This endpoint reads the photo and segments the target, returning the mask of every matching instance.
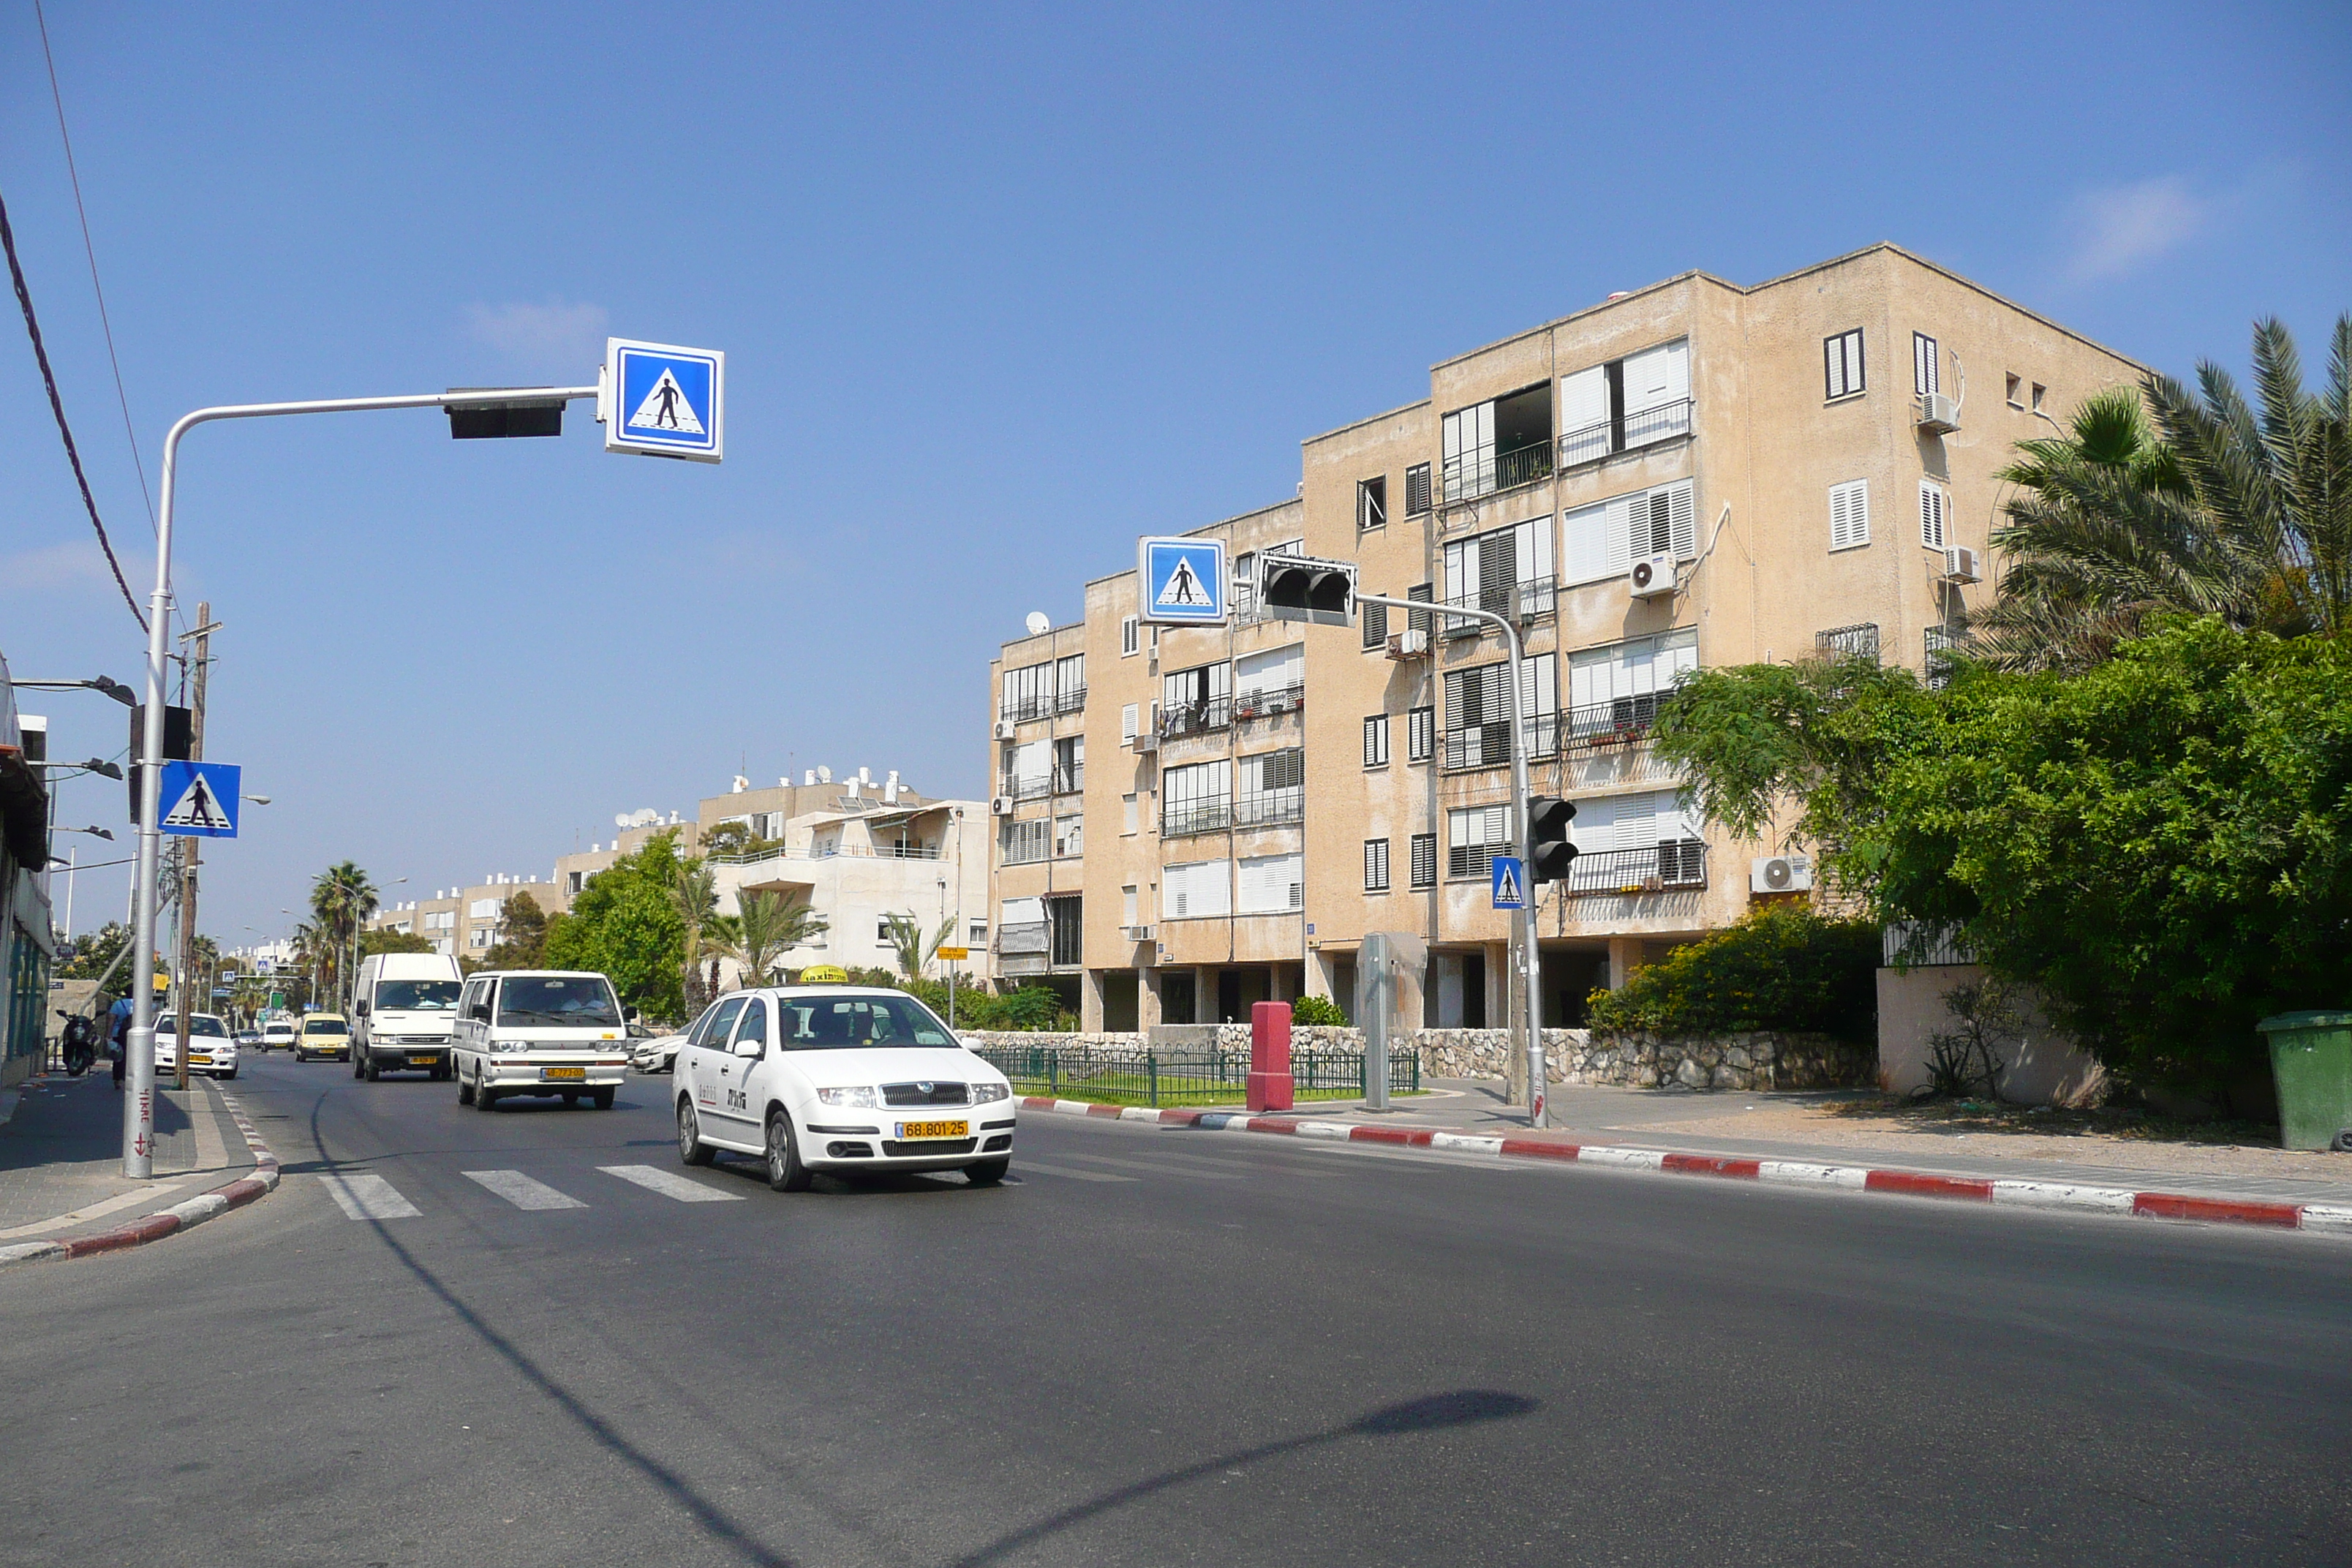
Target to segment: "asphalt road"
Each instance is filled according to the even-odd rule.
[[[450,1084],[354,1082],[343,1067],[256,1058],[235,1087],[286,1164],[282,1189],[254,1207],[133,1254],[0,1272],[0,1368],[10,1414],[0,1468],[0,1563],[333,1564],[1871,1563],[2352,1563],[2352,1247],[2337,1241],[1442,1159],[1047,1116],[1024,1117],[1006,1187],[929,1177],[775,1195],[742,1163],[685,1173],[671,1144],[664,1079],[632,1079],[619,1110],[459,1109]],[[605,1170],[639,1166],[730,1201],[687,1202]]]

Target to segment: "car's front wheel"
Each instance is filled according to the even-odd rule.
[[[698,1122],[691,1105],[681,1096],[677,1109],[677,1141],[681,1162],[689,1166],[703,1166],[711,1163],[715,1151],[699,1138]]]
[[[767,1180],[772,1190],[782,1193],[803,1192],[812,1184],[813,1173],[800,1160],[789,1117],[781,1110],[771,1113],[766,1125],[765,1154]]]
[[[1009,1173],[1011,1162],[1009,1155],[977,1163],[963,1168],[968,1180],[973,1185],[993,1185],[1002,1182]]]
[[[498,1094],[488,1083],[484,1075],[478,1074],[476,1081],[474,1101],[477,1110],[485,1112],[491,1111],[497,1103]]]

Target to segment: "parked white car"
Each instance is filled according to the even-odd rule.
[[[190,1074],[209,1074],[225,1079],[238,1076],[239,1047],[222,1019],[215,1015],[192,1015],[188,1041],[187,1064]],[[164,1014],[156,1020],[153,1053],[156,1075],[175,1074],[180,1043],[178,1020],[175,1015]]]
[[[688,1031],[661,1036],[634,1042],[629,1066],[639,1073],[651,1075],[667,1074],[673,1071],[679,1050],[691,1033],[691,1026]]]
[[[674,1100],[681,1159],[688,1165],[708,1164],[719,1150],[762,1156],[771,1187],[784,1192],[806,1190],[814,1172],[961,1170],[975,1185],[1000,1182],[1009,1170],[1015,1118],[1011,1087],[1002,1073],[971,1052],[919,1000],[896,990],[823,985],[758,989],[724,997],[699,1018],[678,1054]]]
[[[479,972],[467,980],[458,1003],[454,1054],[459,1101],[488,1112],[506,1097],[557,1096],[570,1105],[587,1096],[598,1110],[609,1110],[627,1068],[627,1046],[622,1010],[606,975],[590,972]]]

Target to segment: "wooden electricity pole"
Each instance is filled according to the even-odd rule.
[[[184,1092],[188,1087],[187,1060],[196,1005],[194,976],[197,906],[198,838],[180,837],[180,888],[178,919],[178,961],[175,967],[179,979],[176,1088]],[[203,760],[209,642],[209,635],[219,626],[211,620],[208,602],[199,602],[195,627],[182,636],[183,642],[193,638],[190,748],[191,761]]]

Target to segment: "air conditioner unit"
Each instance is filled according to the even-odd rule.
[[[1128,941],[1139,942],[1152,941],[1154,934],[1154,928],[1150,925],[1134,925],[1121,927],[1123,937]]]
[[[1810,890],[1813,884],[1812,868],[1808,858],[1799,856],[1767,856],[1755,858],[1751,863],[1751,893],[1779,893]]]
[[[1012,815],[1015,800],[1010,795],[1000,795],[992,798],[991,805],[992,815],[998,816],[1008,816]]]
[[[1393,660],[1402,660],[1427,656],[1430,650],[1430,640],[1428,629],[1420,627],[1411,627],[1402,631],[1391,634],[1387,639],[1387,657]]]
[[[1943,576],[1946,582],[1957,584],[1975,584],[1980,581],[1980,563],[1979,553],[1970,547],[1952,546],[1945,548]]]
[[[1655,554],[1635,563],[1628,574],[1633,597],[1643,598],[1670,596],[1677,590],[1677,564],[1671,554]]]
[[[1141,731],[1134,737],[1134,748],[1137,752],[1156,752],[1160,748],[1160,738],[1156,731]]]
[[[1011,741],[1015,738],[1016,731],[1015,721],[1009,718],[1003,718],[996,721],[994,728],[994,738],[998,741]]]
[[[1958,405],[1952,398],[1937,393],[1918,395],[1918,426],[1930,434],[1940,435],[1954,432],[1959,428]]]

